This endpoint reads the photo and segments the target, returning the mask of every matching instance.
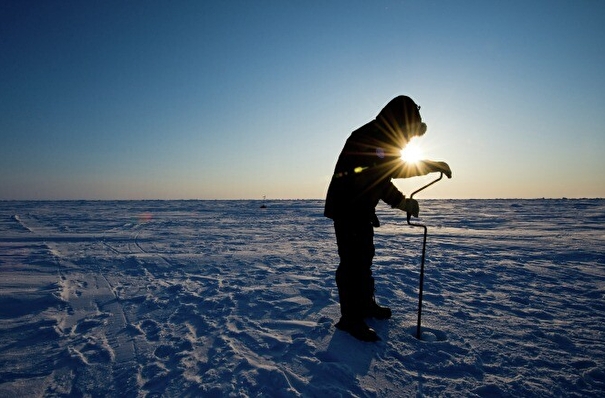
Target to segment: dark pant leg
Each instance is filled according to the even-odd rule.
[[[338,288],[342,316],[346,318],[363,318],[364,309],[373,294],[373,281],[371,267],[375,251],[373,240],[374,232],[371,222],[334,221],[340,263],[336,273],[336,281]]]

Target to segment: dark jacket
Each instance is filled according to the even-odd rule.
[[[380,112],[377,118],[353,132],[347,140],[338,160],[328,189],[324,212],[325,216],[335,220],[367,221],[376,222],[375,208],[380,199],[395,208],[405,197],[391,182],[391,178],[404,178],[428,173],[419,166],[407,164],[401,160],[400,151],[410,138],[408,131],[412,131],[411,125],[421,123],[417,105],[408,97],[401,96],[394,99]]]

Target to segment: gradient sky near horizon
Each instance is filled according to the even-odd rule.
[[[371,120],[390,99],[402,93],[416,99],[429,130],[419,142],[428,158],[449,162],[454,176],[430,188],[422,197],[465,198],[605,197],[605,2],[596,0],[562,1],[388,1],[23,1],[0,2],[0,199],[262,199],[323,198],[339,152],[351,131]],[[405,194],[432,176],[397,182]]]

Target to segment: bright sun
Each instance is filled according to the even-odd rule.
[[[417,143],[412,140],[406,145],[404,149],[401,150],[401,158],[406,162],[415,163],[423,159],[424,156],[421,148]]]

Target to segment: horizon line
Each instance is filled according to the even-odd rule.
[[[186,199],[182,198],[164,199],[154,198],[126,199],[68,199],[65,198],[61,199],[0,199],[0,202],[83,202],[87,201],[92,202],[116,202],[139,201],[256,201],[260,202],[283,201],[324,201],[326,198],[285,198],[263,199],[242,198],[232,199],[221,198],[207,199],[194,198]],[[519,197],[504,197],[482,198],[422,198],[421,200],[506,200],[605,200],[605,197],[591,197],[588,196],[584,197],[529,197],[525,198]]]

